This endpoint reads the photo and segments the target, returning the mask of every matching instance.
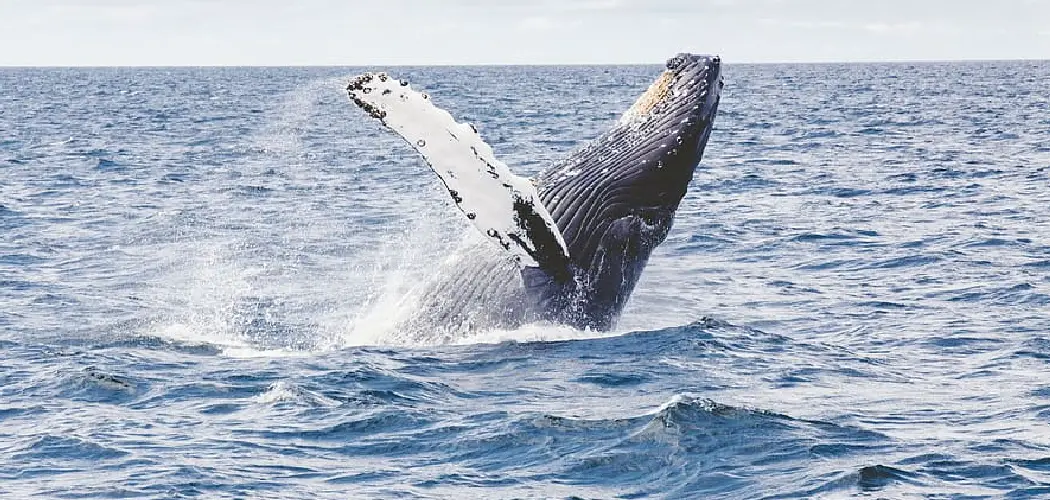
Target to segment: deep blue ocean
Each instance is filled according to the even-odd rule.
[[[732,65],[730,60],[716,128],[668,239],[655,253],[615,332],[594,333],[547,325],[467,334],[451,345],[412,345],[396,325],[412,311],[411,296],[472,233],[439,182],[410,148],[348,102],[343,88],[349,75],[380,68],[410,81],[461,120],[472,121],[513,171],[531,176],[606,129],[660,71],[660,66],[552,67],[0,69],[0,498],[378,498],[1050,498],[1050,62],[823,65]]]

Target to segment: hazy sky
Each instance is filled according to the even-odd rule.
[[[443,0],[0,0],[0,65],[355,65],[528,63],[658,63],[679,51],[718,53],[731,62],[990,59],[1050,59],[1050,0]]]

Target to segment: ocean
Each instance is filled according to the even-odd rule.
[[[411,149],[348,102],[344,89],[348,76],[381,68],[410,81],[461,120],[471,121],[513,171],[532,176],[607,128],[659,72],[660,66],[308,68],[0,68],[0,498],[288,498],[509,498],[1050,498],[1050,62],[735,65],[727,61],[721,109],[710,142],[666,242],[657,249],[614,332],[590,332],[550,325],[465,333],[448,345],[419,345],[397,327],[413,310],[412,297],[473,234],[438,181]]]

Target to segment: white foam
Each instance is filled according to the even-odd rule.
[[[297,221],[284,234],[266,235],[272,226],[253,228],[251,216],[243,219],[246,229],[235,233],[216,231],[180,215],[178,210],[158,212],[152,223],[171,226],[168,231],[181,237],[148,249],[156,273],[147,279],[152,285],[143,297],[157,317],[140,334],[188,344],[216,346],[222,355],[241,358],[299,356],[355,345],[387,344],[384,337],[406,313],[389,313],[405,296],[405,289],[422,275],[417,271],[427,260],[422,253],[435,247],[407,241],[396,225],[384,230],[392,233],[380,248],[364,249],[348,262],[329,260],[306,249],[315,242],[332,241],[356,232],[351,219],[302,216],[301,208],[288,205],[288,219]],[[305,161],[304,136],[324,99],[337,97],[344,78],[311,81],[290,92],[276,107],[276,114],[248,141],[253,152],[247,164],[236,169],[254,178],[251,182],[305,185],[322,180]],[[439,229],[410,235],[418,240]],[[312,265],[303,265],[303,255],[313,256]],[[432,219],[416,226],[436,226]]]
[[[514,329],[496,329],[474,332],[456,340],[456,344],[460,345],[483,344],[492,344],[510,341],[516,342],[554,341],[575,340],[601,338],[619,335],[619,333],[594,331],[590,330],[578,330],[569,326],[549,323],[533,323]]]
[[[319,406],[330,407],[339,406],[338,402],[319,393],[313,392],[299,386],[291,382],[282,380],[273,383],[262,393],[257,395],[252,399],[257,403],[267,405],[272,405],[280,403],[295,403],[313,406]]]
[[[244,341],[235,335],[233,322],[235,318],[234,309],[238,300],[249,292],[248,271],[230,259],[224,245],[210,242],[180,242],[173,245],[159,249],[157,254],[153,256],[165,273],[155,284],[148,299],[162,312],[162,318],[152,323],[147,334],[180,342],[222,345],[245,345]]]

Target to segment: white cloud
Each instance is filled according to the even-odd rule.
[[[518,22],[518,28],[525,31],[545,31],[553,29],[557,27],[558,23],[550,17],[540,16],[531,16],[525,18]]]
[[[839,29],[849,27],[849,24],[841,21],[803,20],[768,18],[761,18],[758,23],[774,26],[781,26],[793,28],[810,29],[818,28],[829,29]]]
[[[611,10],[616,9],[624,5],[624,2],[620,0],[587,0],[580,2],[564,2],[564,4],[568,9],[575,10],[589,11],[600,10]]]
[[[548,16],[529,16],[519,21],[516,26],[520,31],[537,32],[542,32],[573,27],[576,27],[582,24],[580,20],[575,18],[569,19],[556,18]]]
[[[54,3],[43,5],[42,15],[53,21],[57,18],[72,19],[82,22],[91,21],[97,21],[115,23],[139,23],[148,21],[158,16],[160,9],[157,5],[143,4],[95,4]]]
[[[908,22],[892,23],[869,23],[864,25],[863,29],[867,31],[879,34],[910,34],[918,32],[924,29],[924,23],[913,21]]]

